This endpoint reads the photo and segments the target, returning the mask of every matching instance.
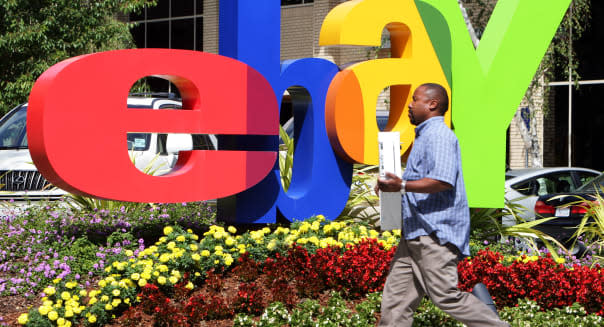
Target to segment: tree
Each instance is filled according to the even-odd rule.
[[[26,101],[35,80],[52,65],[71,57],[93,52],[134,47],[129,30],[129,24],[118,20],[117,16],[121,14],[126,15],[141,9],[145,6],[156,5],[156,0],[0,0],[0,72],[0,113],[3,114],[18,104]]]

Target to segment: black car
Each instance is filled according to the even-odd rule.
[[[548,194],[540,196],[535,205],[534,211],[538,218],[556,217],[556,218],[538,225],[534,228],[546,233],[558,240],[568,244],[577,227],[587,212],[587,208],[592,201],[596,200],[596,194],[604,195],[604,174],[601,175],[586,183],[573,192],[568,193]]]

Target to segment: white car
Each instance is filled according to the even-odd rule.
[[[554,167],[550,168],[531,168],[506,171],[505,182],[505,200],[522,206],[522,212],[518,215],[525,220],[534,220],[535,216],[534,209],[537,198],[542,195],[546,194],[566,192],[571,192],[600,174],[600,172],[592,169],[575,167]],[[504,226],[510,226],[516,223],[514,218],[510,216],[504,216],[502,222]]]
[[[19,204],[42,200],[55,200],[61,198],[66,192],[51,185],[37,170],[29,153],[26,132],[26,122],[27,104],[22,104],[12,110],[0,119],[0,206],[0,216],[5,216],[9,207],[14,207],[5,205],[9,202]],[[195,145],[195,149],[217,149],[217,140],[215,136],[209,135],[169,134],[147,133],[128,133],[123,149],[129,153],[133,163],[139,170],[156,175],[164,174],[170,171],[176,162],[179,151],[191,150]],[[129,108],[152,109],[181,109],[181,102],[172,99],[151,97],[129,97],[127,103]],[[77,160],[77,154],[74,154],[74,160]]]

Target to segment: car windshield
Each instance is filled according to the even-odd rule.
[[[0,149],[27,149],[26,122],[27,105],[22,105],[5,116],[0,122]]]
[[[595,193],[596,191],[600,191],[604,186],[604,174],[602,174],[597,177],[589,181],[577,189],[577,192],[586,193]]]

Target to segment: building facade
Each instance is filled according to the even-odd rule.
[[[219,0],[159,0],[156,7],[146,9],[143,13],[131,16],[129,21],[137,23],[131,30],[138,48],[166,48],[195,50],[218,54]],[[562,109],[556,109],[564,101],[555,98],[555,92],[549,92],[552,96],[547,99],[534,94],[531,103],[525,100],[519,106],[516,118],[512,121],[508,130],[507,165],[511,169],[539,166],[566,165],[561,159],[567,151],[560,144],[563,138],[564,126]],[[349,63],[389,56],[388,46],[380,48],[362,47],[322,47],[318,45],[320,28],[325,17],[330,10],[346,0],[281,0],[281,60],[310,57],[324,58],[341,66]],[[539,148],[538,158],[529,150],[526,135],[527,131],[537,141]],[[376,105],[377,109],[388,110],[389,94],[387,88],[381,95]],[[578,160],[579,165],[585,161],[587,167],[604,169],[604,159],[594,160]],[[170,88],[169,83],[162,81],[151,81],[151,86],[156,89]],[[552,108],[545,117],[540,106],[547,101]],[[475,4],[469,4],[469,13],[476,12]],[[388,39],[386,30],[383,39]],[[522,125],[525,124],[524,137]]]

